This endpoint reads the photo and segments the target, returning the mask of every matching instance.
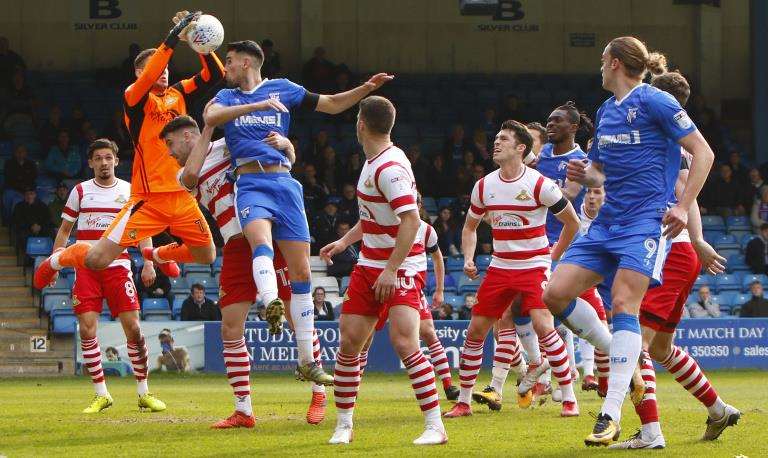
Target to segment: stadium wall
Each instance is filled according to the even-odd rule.
[[[15,50],[25,56],[30,69],[76,71],[117,66],[125,58],[128,45],[134,41],[145,47],[157,45],[168,29],[168,19],[177,9],[201,9],[219,16],[226,28],[226,40],[272,38],[287,72],[296,74],[316,44],[326,46],[330,60],[345,63],[357,71],[492,73],[597,73],[601,48],[612,36],[634,34],[666,52],[673,64],[687,72],[710,71],[697,60],[704,39],[700,35],[701,27],[719,27],[721,39],[714,40],[721,56],[713,65],[726,76],[721,88],[722,98],[747,98],[750,88],[749,1],[723,1],[720,8],[674,4],[672,0],[518,0],[514,10],[504,12],[506,19],[494,18],[494,12],[481,12],[476,15],[461,15],[456,1],[438,0],[287,0],[276,2],[228,0],[169,0],[159,4],[153,0],[36,0],[32,1],[0,0],[0,26]],[[193,54],[182,51],[175,61],[180,68],[197,66]],[[704,22],[701,8],[712,8]]]

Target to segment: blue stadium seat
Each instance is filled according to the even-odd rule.
[[[71,288],[68,279],[64,278],[60,276],[57,280],[53,287],[47,287],[43,289],[41,293],[43,297],[49,294],[64,294],[69,296],[71,292]]]
[[[190,286],[189,287],[188,279],[184,277],[178,277],[174,278],[169,278],[171,289],[189,290]]]
[[[474,280],[469,279],[467,276],[463,275],[462,276],[458,283],[458,290],[459,294],[476,293],[479,288],[482,279],[483,278],[479,277]]]
[[[751,224],[750,220],[748,216],[729,216],[726,220],[726,224],[728,228],[729,232],[733,230],[742,230],[751,231]]]
[[[720,304],[721,307],[726,306],[730,309],[733,305],[735,305],[737,300],[741,293],[737,291],[730,291],[728,292],[720,293],[716,298],[717,303]]]
[[[459,256],[452,256],[446,258],[446,268],[447,272],[451,273],[456,272],[462,272],[464,267],[464,261],[463,257]]]
[[[206,289],[207,289],[215,285],[215,281],[213,277],[207,275],[195,274],[187,277],[187,281],[191,288],[192,284],[198,283],[202,285]]]
[[[726,227],[725,222],[722,217],[715,215],[704,215],[701,217],[702,221],[703,230],[708,231],[725,231]]]
[[[705,285],[710,286],[714,284],[714,277],[708,274],[702,274],[697,277],[693,288],[696,292],[700,287]]]
[[[142,313],[143,317],[143,320],[148,321],[172,321],[172,315],[170,311],[165,311],[153,310],[151,311],[146,311]]]
[[[211,269],[210,265],[206,265],[193,263],[184,263],[183,266],[183,275],[186,277],[190,275],[211,274]]]
[[[427,271],[429,272],[433,272],[434,270],[434,262],[432,258],[432,256],[427,256]]]
[[[715,239],[715,247],[718,252],[722,250],[737,250],[741,248],[735,236],[728,234],[722,234]]]
[[[52,316],[52,332],[56,334],[72,334],[75,332],[77,323],[77,318],[74,314],[70,313],[59,313]]]
[[[450,295],[446,295],[444,301],[446,303],[447,303],[452,306],[453,310],[457,311],[463,306],[464,300],[463,296]]]
[[[437,204],[438,208],[449,207],[450,207],[455,203],[456,199],[452,197],[442,197],[437,200]]]
[[[211,265],[214,275],[219,274],[221,271],[223,263],[223,257],[221,256],[217,256],[213,264]]]
[[[722,316],[726,316],[731,314],[732,307],[728,305],[720,304],[719,309],[721,317]]]
[[[422,199],[422,203],[423,207],[427,213],[432,214],[436,214],[438,210],[437,204],[434,198],[427,196],[423,196]]]
[[[732,255],[727,258],[727,270],[729,273],[742,272],[749,272],[750,270],[749,266],[745,262],[744,255],[740,254]]]
[[[739,255],[741,254],[741,250],[737,248],[735,249],[717,249],[718,254],[722,256],[727,259],[731,256],[735,255]]]
[[[728,233],[729,234],[734,236],[739,242],[740,247],[741,245],[741,241],[745,235],[753,235],[751,231],[751,229],[733,229],[729,228]]]
[[[482,271],[486,271],[489,266],[492,258],[491,255],[480,255],[476,257],[475,263],[478,269]]]
[[[183,303],[184,302],[186,298],[178,298],[178,297],[174,299],[172,307],[172,318],[175,320],[180,320],[180,316]]]
[[[456,281],[453,275],[446,275],[444,282],[444,295],[453,294],[457,294],[458,290]]]
[[[344,295],[345,294],[348,287],[349,286],[350,278],[351,277],[347,276],[341,278],[341,286],[339,290],[340,295]]]
[[[48,256],[52,253],[53,241],[50,237],[28,237],[26,245],[26,254],[31,257],[42,256]]]
[[[734,316],[740,316],[741,308],[741,306],[736,306],[731,309],[731,315]]]
[[[725,233],[724,231],[720,230],[705,230],[704,229],[703,234],[705,240],[712,245],[716,244],[715,243],[715,240]]]
[[[734,298],[732,303],[734,307],[738,306],[739,308],[745,303],[752,299],[752,295],[750,294],[740,293]]]
[[[323,287],[326,291],[326,293],[339,293],[339,287],[338,280],[334,277],[320,277],[312,279],[312,287]]]
[[[144,312],[151,311],[166,311],[170,312],[170,306],[167,299],[163,298],[148,298],[143,300],[142,305],[142,309]]]
[[[728,292],[731,291],[736,292],[740,291],[741,287],[741,279],[739,275],[735,274],[722,274],[715,277],[715,287],[718,293]]]
[[[740,241],[742,251],[745,251],[746,249],[747,244],[753,239],[758,237],[757,235],[750,233],[751,234],[747,234],[743,235]]]
[[[64,309],[72,307],[71,303],[70,296],[66,294],[49,294],[43,297],[43,307],[46,312],[49,313],[55,308],[62,308]]]
[[[768,284],[768,277],[763,274],[748,274],[743,276],[742,283],[742,292],[749,293],[750,289],[750,284],[756,280],[761,282],[762,285],[765,289]]]

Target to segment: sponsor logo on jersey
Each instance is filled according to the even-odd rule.
[[[515,198],[517,200],[522,201],[531,200],[531,196],[528,193],[526,189],[522,189]]]
[[[599,147],[606,147],[611,145],[624,144],[641,144],[640,131],[634,130],[629,132],[616,134],[609,134],[599,135],[598,142]]]
[[[234,124],[236,127],[265,125],[278,127],[282,127],[282,113],[277,113],[273,115],[263,115],[261,116],[249,114],[238,117],[234,120]]]
[[[638,108],[634,107],[629,107],[628,110],[626,119],[628,124],[632,124],[632,123],[637,117]]]
[[[675,114],[673,118],[677,125],[682,129],[688,129],[692,126],[692,122],[690,118],[685,110],[681,110]]]
[[[499,228],[522,227],[529,223],[528,222],[527,219],[519,215],[512,213],[503,213],[501,214],[497,214],[492,217],[492,227]]]

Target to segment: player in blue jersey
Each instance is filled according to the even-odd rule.
[[[342,113],[393,77],[384,73],[376,74],[365,83],[349,91],[333,95],[317,95],[286,79],[264,79],[260,73],[265,54],[255,41],[247,40],[228,44],[225,68],[229,89],[222,89],[205,109],[204,118],[207,125],[223,127],[237,177],[235,185],[236,210],[244,233],[253,251],[252,269],[255,282],[263,300],[267,305],[267,317],[272,334],[281,334],[284,305],[277,296],[277,281],[273,264],[272,237],[284,255],[290,273],[292,292],[290,308],[298,350],[298,363],[296,374],[299,379],[330,385],[334,380],[314,360],[312,348],[314,323],[312,299],[310,295],[309,230],[304,208],[302,185],[290,175],[290,162],[284,154],[270,145],[270,139],[277,135],[288,136],[291,109],[301,107],[330,114]]]
[[[601,70],[604,88],[614,94],[597,111],[595,140],[589,154],[590,164],[583,160],[573,160],[568,163],[567,178],[588,187],[605,186],[606,201],[590,230],[570,247],[554,272],[544,293],[544,300],[552,312],[578,335],[588,340],[599,350],[608,350],[610,357],[610,377],[607,395],[592,432],[585,439],[585,445],[606,445],[619,438],[621,406],[641,352],[641,339],[638,315],[640,303],[650,283],[658,284],[667,249],[666,237],[674,237],[686,227],[688,211],[704,184],[714,158],[712,150],[680,104],[671,95],[642,82],[648,70],[658,69],[662,56],[657,53],[649,54],[644,44],[635,37],[621,37],[610,41],[603,53]],[[572,299],[615,272],[611,295],[613,311],[613,336],[605,329],[592,308]],[[680,152],[672,153],[668,145],[670,140],[678,143],[693,156],[688,180],[679,202],[669,208],[669,199],[676,181],[669,178],[680,169]]]

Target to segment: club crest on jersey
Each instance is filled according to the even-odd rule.
[[[364,186],[368,188],[374,187],[371,181],[371,177],[369,176],[364,183]]]
[[[279,101],[280,99],[280,93],[278,92],[273,92],[275,93],[270,93],[268,94],[270,99],[276,100]]]
[[[135,240],[137,236],[137,232],[136,229],[131,229],[128,234],[128,237],[133,240]]]
[[[240,211],[241,218],[245,219],[248,218],[250,211],[250,207],[246,207],[241,210]]]
[[[628,109],[627,116],[627,123],[630,124],[636,119],[637,115],[638,108],[634,107],[632,107]]]
[[[119,195],[115,200],[116,203],[125,204],[127,201],[126,197],[122,195]]]
[[[526,189],[522,189],[515,198],[517,200],[522,201],[531,200],[531,196],[528,193]]]
[[[74,295],[72,296],[72,300],[71,302],[73,307],[79,306],[80,302],[76,295]]]
[[[564,161],[561,161],[558,165],[558,171],[561,171],[567,168],[568,163]]]

